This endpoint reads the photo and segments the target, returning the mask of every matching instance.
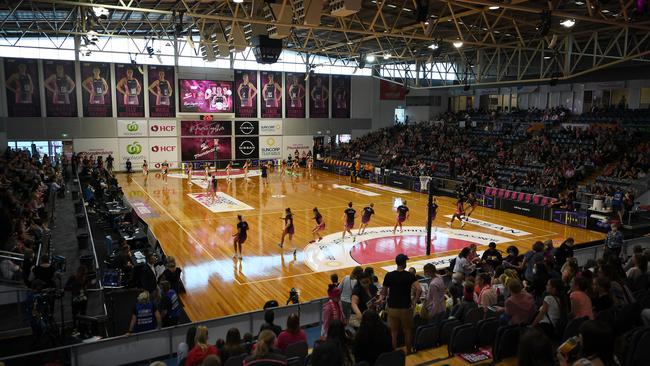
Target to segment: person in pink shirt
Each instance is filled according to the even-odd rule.
[[[287,329],[281,332],[277,339],[276,344],[277,348],[284,352],[290,344],[298,343],[303,341],[306,342],[307,338],[305,333],[300,327],[300,319],[298,314],[294,313],[288,317],[287,322]]]
[[[531,323],[536,312],[535,302],[533,296],[524,290],[521,282],[517,279],[513,279],[508,282],[508,289],[510,293],[510,297],[505,302],[505,313],[510,317],[509,324],[514,325],[527,324]]]
[[[321,333],[322,337],[326,337],[329,330],[330,323],[334,320],[338,320],[344,324],[346,323],[345,316],[343,312],[341,301],[340,302],[342,290],[336,287],[332,287],[328,292],[329,301],[324,304],[322,310],[322,315],[323,323]]]
[[[591,298],[586,294],[586,290],[591,286],[591,279],[580,276],[574,278],[571,287],[570,297],[571,311],[573,318],[578,318],[587,317],[590,319],[594,319]]]

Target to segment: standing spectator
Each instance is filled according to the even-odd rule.
[[[165,269],[161,275],[159,281],[165,280],[169,282],[171,289],[175,291],[178,295],[183,291],[182,287],[181,276],[182,270],[176,266],[175,258],[171,256],[165,257]]]
[[[276,340],[275,334],[269,330],[264,330],[259,334],[257,343],[252,355],[248,356],[244,361],[243,366],[278,366],[287,365],[286,357],[278,352],[273,346]]]
[[[432,263],[427,263],[424,267],[425,276],[430,277],[426,299],[422,309],[426,309],[426,314],[422,317],[426,319],[431,323],[442,321],[446,315],[445,296],[447,290],[442,277],[438,275],[437,268]]]
[[[178,324],[181,308],[179,299],[177,293],[171,287],[169,282],[165,281],[161,281],[160,283],[162,291],[161,301],[160,308],[161,306],[162,326],[165,327],[174,326]]]
[[[357,280],[363,272],[363,267],[358,266],[353,269],[350,275],[346,275],[338,286],[342,291],[341,296],[341,300],[345,317],[346,319],[350,317],[351,311],[351,304],[352,290],[356,284]]]
[[[227,331],[224,348],[219,352],[221,361],[225,364],[229,358],[240,355],[246,353],[245,349],[242,345],[242,341],[239,330],[236,328],[232,328]]]
[[[372,282],[368,273],[364,272],[360,276],[352,292],[352,310],[353,312],[350,317],[350,324],[355,327],[358,327],[363,314],[368,308],[368,304],[372,305],[376,298],[378,291],[377,287]]]
[[[50,263],[50,258],[46,255],[42,255],[39,265],[33,268],[34,279],[37,279],[41,281],[45,284],[45,288],[52,288],[56,287],[54,280],[55,274],[55,269]]]
[[[30,288],[30,282],[29,277],[32,272],[33,267],[34,251],[30,248],[25,248],[24,253],[24,258],[22,264],[22,274],[23,280],[26,286]]]
[[[586,292],[591,285],[591,280],[583,276],[573,278],[570,295],[571,313],[574,318],[588,317],[590,319],[594,318],[591,299],[589,297]]]
[[[326,337],[328,333],[331,321],[337,320],[344,324],[345,324],[345,319],[340,299],[341,294],[341,290],[337,287],[333,287],[328,293],[329,300],[323,305],[322,312],[322,316],[323,322],[321,332],[321,336]]]
[[[85,315],[86,313],[88,299],[86,295],[87,279],[86,273],[87,271],[84,265],[78,267],[76,273],[70,276],[65,286],[65,291],[70,291],[72,296],[71,301],[71,306],[74,326],[77,327],[77,315],[80,314]]]
[[[555,251],[555,262],[557,270],[561,269],[564,264],[568,258],[572,258],[574,255],[573,244],[574,246],[574,238],[570,237],[563,241],[560,245]]]
[[[155,267],[156,259],[153,253],[148,253],[146,258],[147,264],[141,267],[140,280],[140,287],[147,291],[155,298],[157,291],[157,279]]]
[[[611,224],[611,229],[608,233],[605,242],[605,246],[606,250],[612,253],[615,257],[619,258],[624,243],[623,240],[623,234],[618,229],[618,224]]]
[[[287,329],[281,332],[277,339],[276,346],[283,352],[285,351],[288,345],[304,341],[306,342],[307,338],[305,333],[300,327],[300,319],[298,314],[294,313],[287,318]]]
[[[355,334],[354,345],[354,352],[355,360],[358,364],[364,361],[371,365],[373,365],[380,354],[385,352],[389,352],[393,350],[390,331],[388,327],[382,322],[378,314],[374,310],[370,309],[363,313],[359,331]]]
[[[344,324],[337,320],[333,320],[330,325],[329,331],[325,340],[316,344],[312,353],[312,366],[331,366],[335,365],[346,366],[353,366],[355,363],[350,347],[351,342],[346,333],[345,326]]]
[[[142,291],[138,296],[136,305],[133,310],[128,333],[137,333],[156,329],[160,327],[161,323],[161,317],[159,312],[155,305],[150,300],[149,293],[146,291]]]
[[[195,346],[191,349],[185,362],[185,366],[200,366],[205,358],[209,355],[218,355],[218,352],[215,346],[208,343],[208,328],[205,326],[198,326],[197,329]]]
[[[265,323],[260,326],[260,333],[265,330],[269,330],[271,331],[277,336],[281,333],[282,329],[281,326],[274,324],[274,311],[271,309],[267,309],[265,312],[264,317]]]
[[[393,343],[393,347],[397,348],[397,341],[400,330],[404,333],[406,352],[408,354],[412,353],[413,321],[413,306],[420,297],[421,291],[421,287],[415,276],[411,273],[405,270],[408,257],[404,254],[398,254],[395,259],[397,267],[395,271],[390,272],[385,276],[381,292],[382,299],[387,297],[387,305],[388,319]]]
[[[184,365],[185,361],[190,350],[194,347],[196,338],[196,333],[197,329],[196,326],[190,326],[186,333],[186,337],[185,342],[181,342],[178,346],[177,351],[177,366]]]

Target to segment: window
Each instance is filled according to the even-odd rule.
[[[640,103],[639,107],[642,109],[646,109],[650,108],[650,88],[641,88],[640,93]]]

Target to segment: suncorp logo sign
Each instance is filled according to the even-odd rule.
[[[247,156],[253,154],[255,150],[255,146],[251,141],[247,140],[241,142],[239,146],[239,150],[242,154]]]
[[[240,126],[240,130],[242,134],[248,135],[252,133],[255,129],[254,125],[250,122],[246,121],[247,122],[243,122]]]
[[[128,154],[133,155],[139,155],[142,151],[142,147],[139,142],[135,141],[132,143],[127,145],[126,150]]]
[[[260,157],[265,158],[277,158],[281,157],[281,143],[275,137],[268,137],[264,138],[260,138]]]
[[[154,152],[172,152],[176,151],[176,146],[171,145],[153,145],[155,146],[151,146],[151,151]]]

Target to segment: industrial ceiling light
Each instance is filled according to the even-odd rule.
[[[552,58],[550,57],[552,56],[545,55],[547,56],[542,57],[547,60]]]
[[[243,3],[243,0],[233,0],[234,3]]]
[[[102,19],[107,19],[109,14],[109,10],[107,8],[99,7],[93,7],[92,9],[93,13],[97,18]]]
[[[387,60],[391,58],[393,56],[389,53],[386,53],[383,55],[383,59]]]
[[[453,46],[458,49],[459,47],[460,49],[463,45],[463,42],[459,40],[453,42]]]
[[[560,24],[566,28],[570,28],[574,26],[576,22],[574,19],[567,19],[563,21]]]
[[[374,55],[371,54],[366,56],[366,61],[369,62],[374,62],[376,58]]]
[[[89,31],[88,31],[86,35],[89,41],[93,44],[94,44],[99,41],[98,34],[96,31],[91,30]]]
[[[496,5],[492,5],[491,7],[490,5],[488,9],[491,10],[496,10],[500,9],[500,7]]]
[[[439,45],[436,43],[432,43],[432,44],[428,46],[428,48],[434,50],[438,49]]]

